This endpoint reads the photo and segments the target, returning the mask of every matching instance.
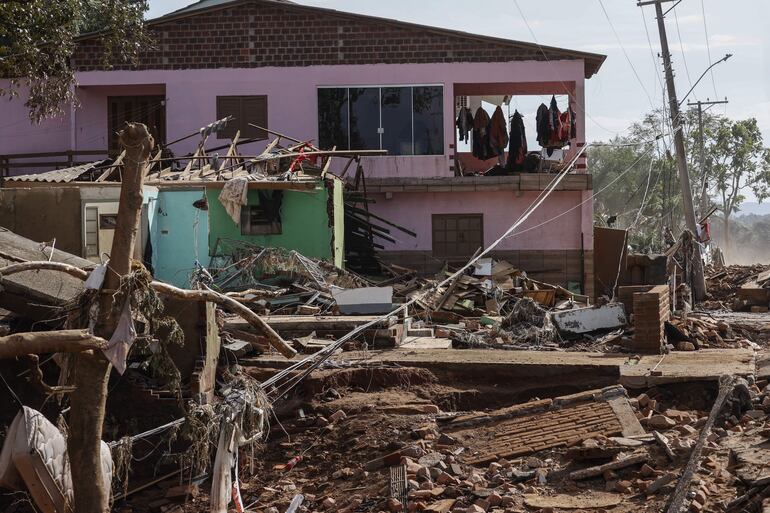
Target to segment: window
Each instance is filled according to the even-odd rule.
[[[280,220],[271,220],[269,213],[266,209],[260,206],[252,205],[241,207],[241,235],[257,235],[282,234],[282,226]]]
[[[389,155],[440,155],[444,153],[443,98],[443,86],[404,86],[394,87],[318,88],[319,143],[321,148],[329,149],[335,146],[339,149],[386,149]]]
[[[234,118],[225,128],[217,132],[217,139],[232,139],[239,130],[242,138],[267,139],[267,132],[250,126],[250,123],[261,127],[268,128],[267,103],[267,96],[217,96],[217,119],[233,116]]]
[[[118,134],[124,127],[127,122],[140,122],[146,125],[154,139],[156,147],[165,144],[165,126],[166,116],[164,96],[150,95],[142,96],[108,96],[108,138],[109,152],[117,154],[122,150],[118,138]]]
[[[99,217],[99,229],[104,229],[115,230],[117,223],[117,214],[100,214]]]
[[[84,235],[85,251],[85,257],[99,257],[98,232],[98,207],[85,207],[85,231]]]
[[[470,257],[478,248],[483,246],[483,214],[433,214],[432,219],[432,236],[433,256],[450,258],[454,257],[463,258]]]

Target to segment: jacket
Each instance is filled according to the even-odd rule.
[[[474,118],[467,107],[462,107],[459,113],[455,123],[459,133],[459,141],[466,141],[470,142],[470,133],[473,127]]]
[[[498,105],[490,121],[490,145],[495,155],[499,155],[504,153],[508,145],[509,139],[505,116],[501,107]]]
[[[524,123],[521,114],[516,110],[511,118],[510,131],[510,142],[508,150],[508,159],[506,165],[506,169],[510,172],[517,171],[521,171],[527,154],[527,146]]]
[[[473,123],[472,142],[472,152],[475,157],[480,160],[486,160],[494,156],[490,147],[489,127],[490,121],[489,116],[483,108],[479,107],[475,114]]]

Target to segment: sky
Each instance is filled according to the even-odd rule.
[[[605,54],[607,59],[597,75],[586,82],[587,137],[589,141],[604,140],[626,132],[630,124],[654,107],[659,108],[663,102],[662,88],[665,84],[659,55],[660,47],[654,6],[637,7],[635,0],[524,0],[388,0],[294,0],[299,3],[506,38]],[[770,30],[766,30],[770,12],[770,0],[683,0],[665,17],[679,101],[708,66],[728,53],[735,54],[731,59],[718,65],[700,81],[687,101],[728,98],[729,104],[712,107],[712,111],[738,119],[757,117],[766,145],[770,147]],[[154,18],[189,4],[192,0],[150,0],[149,18]],[[670,8],[674,3],[669,1],[664,9]]]

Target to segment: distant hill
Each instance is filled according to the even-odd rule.
[[[728,264],[740,264],[744,265],[756,263],[770,264],[770,213],[764,214],[746,213],[739,217],[734,217],[731,223],[731,245],[733,250],[726,250],[725,255]],[[716,243],[725,250],[723,232],[723,225],[721,219],[712,216],[712,237]],[[768,205],[762,204],[761,206],[769,211]]]
[[[770,203],[745,202],[740,206],[740,211],[733,215],[739,217],[747,215],[770,215]]]

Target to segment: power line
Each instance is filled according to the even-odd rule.
[[[656,57],[647,22],[647,20],[644,14],[644,8],[640,9],[640,14],[642,18],[651,58],[653,62],[653,67],[659,83],[662,97],[662,108],[661,131],[665,132],[667,127],[670,134],[673,134],[673,128],[669,121],[666,103],[667,105],[666,89],[663,83],[663,79],[659,67],[660,63]],[[668,151],[668,146],[666,143],[665,139],[661,139],[665,150]]]
[[[611,181],[606,185],[597,191],[591,196],[585,200],[557,215],[549,219],[538,224],[520,231],[508,235],[504,238],[512,238],[522,234],[539,228],[545,225],[557,220],[566,215],[581,207],[594,199],[614,184],[629,172],[643,159],[647,156],[647,153],[642,153],[630,166],[620,173]],[[592,146],[592,144],[590,144],[585,147]]]
[[[677,34],[678,39],[684,67],[689,86],[692,88],[693,85],[689,71],[681,34],[676,6],[675,4],[672,8],[674,15],[675,22]],[[696,97],[697,100],[697,94]]]
[[[653,101],[646,87],[642,81],[621,40],[620,39],[618,34],[604,5],[602,0],[598,0],[605,17],[606,18],[617,41],[626,59],[642,89],[647,97],[651,107],[654,111],[655,107]]]
[[[543,49],[521,8],[517,0],[514,0],[514,3],[531,36],[541,53],[545,61],[555,70],[555,67]],[[584,105],[582,104],[575,98],[575,103],[585,116],[590,120],[598,127],[607,132],[612,134],[619,135],[620,132],[606,128],[592,117],[586,110]],[[559,81],[564,88],[566,94],[569,94],[569,89],[563,81],[559,80]]]
[[[704,0],[701,0],[701,7],[703,22],[707,53],[708,61],[709,63],[712,62],[710,47],[710,41],[706,18],[706,16]],[[717,92],[716,84],[713,72],[711,69],[710,74],[715,98],[719,96]]]

